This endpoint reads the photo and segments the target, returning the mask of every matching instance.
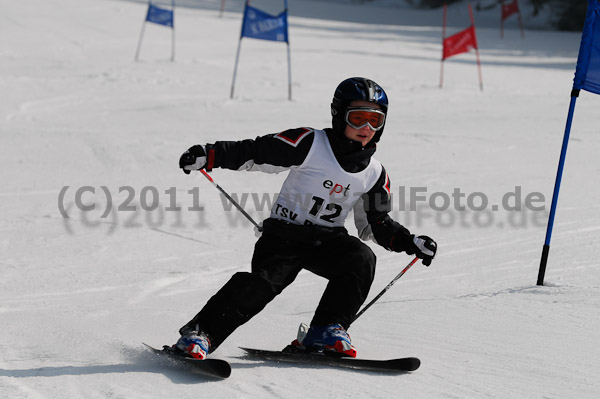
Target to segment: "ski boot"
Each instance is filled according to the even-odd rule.
[[[210,350],[210,341],[208,337],[205,333],[201,332],[194,331],[190,331],[181,336],[177,342],[173,347],[191,357],[201,360],[205,360]]]
[[[356,349],[352,346],[350,337],[344,328],[339,324],[333,324],[321,326],[311,326],[309,329],[306,324],[302,323],[299,328],[298,333],[298,338],[284,350],[291,351],[326,352],[343,356],[356,358],[357,354]]]

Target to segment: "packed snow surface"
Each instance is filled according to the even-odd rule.
[[[544,287],[535,285],[581,34],[527,29],[522,40],[515,17],[507,21],[504,40],[499,36],[499,9],[475,13],[484,87],[480,91],[474,51],[446,60],[443,88],[439,88],[442,10],[415,10],[392,1],[289,1],[293,101],[288,101],[286,44],[243,39],[234,98],[229,97],[241,21],[242,1],[227,1],[224,14],[219,17],[219,1],[191,2],[175,10],[175,62],[171,62],[171,29],[147,24],[138,63],[134,59],[147,4],[120,0],[5,0],[0,17],[0,398],[320,398],[600,398],[600,274],[599,97],[584,92],[578,99]],[[390,175],[395,200],[392,216],[416,233],[432,236],[439,244],[439,254],[429,269],[418,263],[351,327],[350,333],[361,358],[418,356],[423,366],[413,374],[398,375],[279,364],[242,358],[241,346],[280,350],[294,338],[299,322],[309,322],[326,282],[306,271],[259,315],[238,330],[212,355],[232,362],[232,377],[216,382],[161,363],[141,346],[141,341],[159,347],[177,340],[177,331],[234,272],[248,270],[256,235],[248,222],[199,174],[183,175],[176,164],[181,153],[193,144],[249,138],[300,126],[327,127],[330,123],[329,106],[335,85],[350,76],[367,76],[384,86],[390,99],[388,121],[376,155]],[[217,183],[239,199],[257,221],[268,215],[268,205],[286,175],[216,170],[212,174]],[[412,259],[407,255],[388,252],[371,242],[379,261],[370,300]],[[469,26],[466,2],[450,7],[448,35]],[[252,4],[275,14],[282,10],[280,2],[255,0]]]

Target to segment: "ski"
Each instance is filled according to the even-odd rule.
[[[192,357],[186,356],[175,351],[168,346],[163,346],[163,349],[157,349],[148,345],[143,343],[146,347],[156,354],[158,355],[175,361],[176,363],[189,366],[194,372],[207,376],[215,377],[224,379],[229,377],[231,373],[231,366],[226,360],[209,358],[204,360],[199,360]]]
[[[394,359],[382,360],[365,359],[335,356],[337,354],[330,354],[323,352],[309,352],[299,351],[295,352],[285,351],[276,351],[256,349],[240,347],[248,356],[270,361],[321,365],[354,369],[359,370],[396,372],[401,373],[411,372],[417,370],[420,365],[420,360],[414,357],[398,358]]]

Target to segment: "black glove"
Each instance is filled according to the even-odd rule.
[[[203,146],[199,145],[194,145],[181,155],[179,162],[179,166],[185,174],[189,174],[191,170],[199,170],[205,167],[207,162],[206,153]]]
[[[413,237],[412,248],[406,251],[410,255],[415,254],[418,258],[422,259],[422,263],[426,266],[430,265],[432,260],[435,256],[437,249],[437,244],[434,240],[427,236],[422,235]]]

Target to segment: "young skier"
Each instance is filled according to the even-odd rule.
[[[211,298],[197,315],[178,331],[182,335],[173,347],[197,359],[203,359],[217,348],[234,330],[257,314],[305,269],[329,280],[306,335],[301,342],[293,342],[299,349],[336,351],[348,356],[357,357],[347,331],[360,307],[366,299],[374,277],[376,258],[371,249],[359,239],[348,234],[343,225],[350,210],[354,210],[355,223],[362,241],[371,239],[388,250],[417,255],[427,267],[436,254],[437,244],[429,237],[412,235],[407,229],[390,218],[390,180],[381,163],[372,157],[383,132],[388,108],[388,99],[384,90],[374,81],[363,78],[349,78],[340,83],[336,89],[331,106],[333,120],[332,127],[323,130],[300,128],[241,141],[218,141],[213,144],[194,145],[181,156],[179,165],[187,175],[193,170],[220,168],[236,170],[257,170],[272,173],[290,170],[269,217],[264,221],[262,235],[256,242],[250,272],[238,272]]]

